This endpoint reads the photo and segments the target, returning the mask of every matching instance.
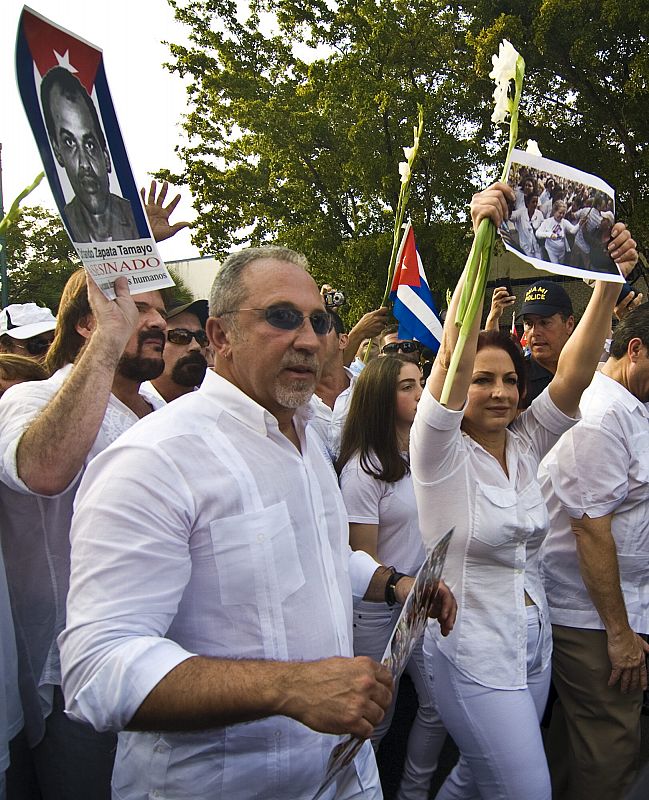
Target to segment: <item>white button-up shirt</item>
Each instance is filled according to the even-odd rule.
[[[431,548],[453,525],[455,529],[447,556],[444,577],[457,598],[458,612],[453,632],[445,638],[438,635],[437,626],[428,627],[442,652],[464,674],[483,686],[501,689],[516,689],[526,687],[527,619],[524,596],[525,590],[539,608],[542,628],[543,665],[550,663],[551,641],[545,597],[538,569],[538,551],[547,529],[547,513],[536,475],[540,460],[575,420],[564,415],[553,403],[546,389],[507,429],[506,457],[509,477],[495,458],[459,429],[464,412],[443,408],[426,389],[419,403],[411,434],[411,465],[424,544]]]
[[[60,665],[56,638],[65,626],[65,605],[69,582],[70,556],[69,536],[75,491],[83,469],[66,490],[55,496],[43,496],[32,493],[18,475],[16,460],[17,447],[24,430],[49,403],[71,373],[74,365],[66,365],[46,381],[25,382],[9,388],[0,401],[0,531],[12,601],[12,608],[20,652],[27,651],[21,659],[21,671],[32,669],[31,679],[21,676],[24,687],[33,684],[34,689],[60,684]],[[114,396],[110,396],[103,422],[85,462],[89,461],[138,420],[137,415]],[[42,717],[36,704],[26,709],[26,727],[30,743],[34,744],[43,733]],[[41,688],[43,712],[47,716],[51,707],[51,691]],[[162,404],[152,396],[142,393],[154,409]]]
[[[592,383],[584,393],[580,404],[582,419],[545,458],[539,473],[550,516],[550,532],[542,548],[542,567],[552,624],[596,630],[605,628],[581,578],[575,538],[570,526],[570,518],[579,519],[585,514],[594,519],[614,512],[611,527],[616,546],[621,585],[631,628],[639,633],[649,633],[649,414],[645,405],[618,382],[601,373],[595,373]]]
[[[101,729],[122,730],[158,682],[177,665],[194,654],[217,658],[308,660],[352,653],[352,592],[363,595],[377,564],[365,553],[350,554],[346,513],[333,471],[314,432],[307,425],[308,409],[298,409],[294,418],[302,453],[280,432],[276,418],[227,381],[209,370],[200,390],[180,398],[137,425],[90,465],[78,493],[72,531],[72,571],[67,628],[60,638],[67,706],[72,715]],[[121,733],[112,784],[117,798],[161,796],[177,798],[253,797],[276,798],[313,796],[338,737],[321,735],[290,719],[278,716],[254,722],[192,733]]]

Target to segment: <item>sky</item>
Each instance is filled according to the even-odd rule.
[[[161,67],[170,57],[169,50],[162,42],[187,43],[187,28],[176,21],[166,0],[115,0],[100,4],[93,0],[33,0],[29,4],[32,9],[102,49],[108,82],[136,182],[141,186],[149,186],[151,173],[161,168],[169,168],[172,172],[181,168],[181,163],[174,151],[175,146],[186,141],[181,126],[182,117],[187,110],[187,97],[182,78]],[[2,79],[0,83],[0,142],[2,146],[2,174],[4,207],[6,212],[15,197],[43,168],[19,95],[15,75],[15,42],[19,16],[24,4],[16,0],[2,0],[0,15],[0,51]],[[192,258],[201,255],[192,244],[189,231],[185,230],[158,246],[165,261]],[[57,210],[46,179],[25,201],[27,205],[41,205]],[[179,186],[182,199],[172,219],[192,220],[195,216],[189,191]]]

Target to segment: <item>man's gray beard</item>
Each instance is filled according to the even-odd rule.
[[[311,380],[309,388],[299,389],[295,387],[290,387],[277,381],[275,384],[275,398],[282,407],[289,409],[295,409],[309,402],[315,390],[315,380]]]

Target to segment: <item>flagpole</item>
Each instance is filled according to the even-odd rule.
[[[392,284],[386,285],[386,292],[382,302],[382,306],[386,305],[392,290],[392,285],[396,277],[406,240],[409,231],[412,226],[410,217],[409,216],[407,222],[402,226],[404,229],[394,263],[395,265],[392,277]],[[366,348],[363,358],[363,362],[364,364],[368,363],[370,351],[371,351],[371,339]]]

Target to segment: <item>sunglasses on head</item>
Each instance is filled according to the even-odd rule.
[[[167,330],[167,340],[172,343],[178,345],[189,345],[194,337],[199,347],[207,347],[209,343],[208,338],[204,330],[200,329],[195,331],[181,328],[176,328],[174,329]]]
[[[42,355],[46,353],[51,345],[53,340],[51,339],[29,339],[23,344],[17,344],[16,346],[27,351],[30,355],[35,356]]]
[[[262,312],[266,322],[275,328],[287,331],[297,330],[302,326],[306,318],[303,313],[293,308],[284,306],[273,306],[266,308],[244,308],[224,312],[219,316],[246,311]],[[332,316],[326,311],[317,311],[307,316],[316,335],[325,335],[329,333],[333,324]]]
[[[382,354],[395,354],[400,351],[405,354],[419,352],[421,348],[419,344],[414,341],[406,340],[406,341],[390,343],[384,345],[381,351]]]

